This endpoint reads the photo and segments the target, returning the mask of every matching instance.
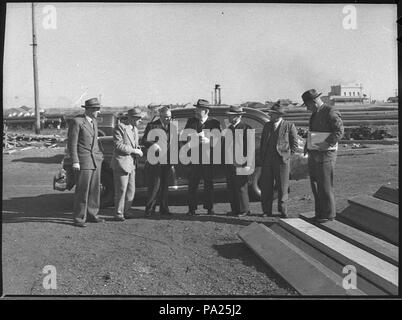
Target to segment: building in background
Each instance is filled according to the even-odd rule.
[[[330,105],[350,105],[363,104],[370,103],[369,99],[366,94],[363,93],[363,87],[361,83],[350,83],[346,84],[342,84],[336,85],[331,86],[331,90],[327,96],[322,96],[322,100],[326,103]]]

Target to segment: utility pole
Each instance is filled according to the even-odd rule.
[[[33,65],[34,85],[34,89],[35,111],[35,132],[36,134],[40,134],[40,122],[39,101],[38,77],[37,55],[37,51],[36,53],[37,47],[36,39],[35,26],[35,18],[34,3],[32,3],[32,36],[33,58]]]

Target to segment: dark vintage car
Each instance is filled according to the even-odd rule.
[[[110,167],[110,163],[113,151],[113,138],[112,140],[113,129],[118,120],[117,116],[113,114],[101,114],[98,120],[99,138],[99,143],[104,155],[104,160],[102,164],[101,183],[101,206],[105,207],[113,205],[114,192],[113,181],[113,173]],[[260,200],[261,192],[259,185],[259,180],[261,173],[259,150],[261,135],[264,124],[269,120],[269,116],[265,113],[256,109],[244,108],[245,112],[242,119],[254,129],[255,129],[256,167],[253,174],[249,176],[249,192],[252,200]],[[173,171],[170,179],[169,190],[172,193],[186,192],[188,187],[187,172],[188,166],[180,164],[173,166]],[[71,190],[74,185],[74,177],[71,167],[71,161],[66,150],[66,155],[62,163],[63,173],[54,178],[54,188],[57,190]],[[307,163],[307,158],[302,155],[302,145],[303,141],[300,139],[299,153],[292,156],[291,161],[291,166],[290,179],[295,180],[303,179],[308,176]],[[144,151],[144,156],[139,160],[136,175],[136,194],[134,203],[138,203],[145,197],[146,193],[147,170],[145,169],[146,155]],[[184,127],[188,119],[194,116],[194,108],[181,108],[172,110],[172,118],[178,122],[178,131],[180,132]],[[222,190],[226,190],[226,182],[223,165],[217,165],[217,170],[214,180],[214,189],[218,192]],[[229,107],[213,107],[210,112],[210,116],[218,119],[221,123],[222,128],[228,127],[228,120],[225,114]],[[143,122],[140,129],[140,136],[142,136],[145,124]],[[203,188],[201,181],[199,190]]]

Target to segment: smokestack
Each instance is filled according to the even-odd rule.
[[[218,84],[216,84],[215,87],[215,105],[220,105],[221,103],[220,85]]]
[[[214,93],[215,92],[211,91],[211,103],[214,103]]]

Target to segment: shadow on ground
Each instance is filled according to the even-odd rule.
[[[234,259],[239,260],[246,266],[253,267],[259,272],[264,273],[268,277],[276,280],[277,285],[283,288],[290,288],[289,284],[283,279],[272,269],[266,265],[264,263],[257,255],[242,242],[235,243],[230,243],[217,245],[213,245],[213,248],[217,251],[220,256],[230,260]]]
[[[4,223],[39,222],[54,223],[72,225],[73,223],[72,215],[73,207],[73,193],[56,193],[30,197],[19,197],[3,200],[2,219]],[[132,208],[133,219],[164,220],[195,221],[221,223],[246,226],[255,221],[266,223],[274,222],[278,218],[261,218],[253,215],[242,218],[226,216],[226,212],[218,212],[214,215],[203,215],[189,216],[183,213],[174,213],[170,215],[161,215],[157,213],[146,217],[144,209],[136,209]],[[99,215],[107,221],[113,221],[114,208],[110,207],[99,210]]]
[[[17,159],[12,160],[12,162],[20,162],[33,163],[52,164],[61,163],[62,160],[64,156],[63,154],[59,154],[51,157],[28,157]]]

